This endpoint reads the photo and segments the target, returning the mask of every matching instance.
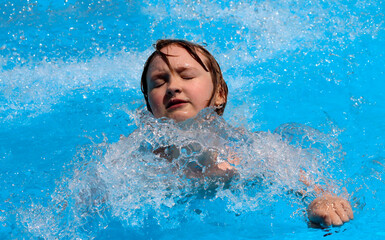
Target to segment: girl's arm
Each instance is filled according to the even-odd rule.
[[[308,217],[311,222],[323,226],[340,226],[354,218],[352,208],[349,202],[345,199],[341,197],[336,196],[329,193],[323,193],[323,195],[317,198],[311,202],[307,209]]]
[[[321,197],[318,197],[310,203],[307,209],[308,217],[311,223],[323,226],[340,226],[354,218],[352,208],[349,202],[345,199],[341,197],[332,194],[324,190],[323,188],[316,184],[312,184],[305,176],[305,172],[302,172],[300,180],[303,183],[307,186],[313,186],[315,191]]]

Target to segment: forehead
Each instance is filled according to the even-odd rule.
[[[166,55],[172,69],[170,70],[172,71],[178,68],[194,68],[205,71],[203,67],[193,58],[187,50],[180,46],[176,45],[170,45],[159,50]],[[151,61],[148,72],[152,72],[156,70],[168,70],[169,68],[165,62],[159,54]],[[207,58],[197,49],[197,54],[203,62],[206,62]]]

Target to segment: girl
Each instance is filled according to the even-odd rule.
[[[147,109],[157,118],[165,117],[180,122],[194,117],[203,109],[207,107],[213,107],[218,115],[222,115],[226,106],[228,90],[227,86],[223,78],[221,70],[215,58],[203,47],[197,44],[182,40],[171,40],[167,39],[157,41],[154,52],[150,56],[145,64],[141,79],[141,88],[147,105]],[[323,191],[319,186],[313,186],[319,189],[320,196],[312,201],[308,208],[308,218],[313,223],[325,226],[338,226],[354,218],[351,206],[348,201],[342,198]],[[218,163],[208,165],[208,170],[200,174],[213,175],[224,174],[230,177],[235,170],[234,166],[242,163],[236,156],[230,156],[228,161],[221,161]],[[164,150],[158,150],[159,153],[171,161],[173,154],[164,154]],[[301,179],[302,182],[309,186],[307,179]],[[200,176],[193,172],[189,176]],[[215,154],[209,157],[216,158]]]

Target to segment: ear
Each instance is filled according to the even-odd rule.
[[[223,88],[218,88],[216,92],[214,102],[214,106],[219,106],[225,103],[226,103],[226,98],[224,93],[222,89]]]

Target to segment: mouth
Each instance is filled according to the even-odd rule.
[[[188,102],[188,101],[180,99],[173,99],[169,101],[166,106],[166,109],[172,109],[177,108],[182,106],[186,103]]]

